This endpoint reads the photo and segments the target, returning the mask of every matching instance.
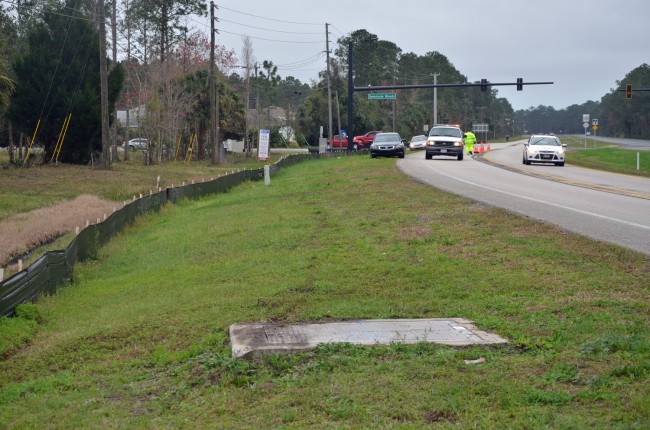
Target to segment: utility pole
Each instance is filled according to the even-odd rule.
[[[210,146],[212,149],[211,160],[213,165],[219,164],[220,158],[219,148],[217,148],[217,135],[216,131],[217,127],[214,120],[218,121],[218,114],[215,108],[215,103],[219,103],[216,99],[215,84],[215,32],[214,3],[212,0],[210,3],[210,12],[211,34],[209,78],[208,87],[209,85],[210,123],[210,128],[209,132]]]
[[[116,6],[117,0],[112,0],[112,20],[111,24],[112,28],[112,61],[111,70],[117,66],[117,29]],[[113,127],[113,131],[111,134],[112,141],[111,144],[112,160],[119,161],[117,150],[117,132],[118,128],[117,115],[117,106],[114,107],[113,116],[114,120]]]
[[[348,136],[350,136],[349,143],[354,136],[353,111],[354,83],[353,80],[353,43],[351,40],[348,44],[348,83],[349,81],[348,90]],[[348,144],[347,148],[350,152],[352,149],[352,145]]]
[[[393,99],[392,104],[392,131],[395,132],[396,130],[396,99]],[[393,85],[397,84],[396,83],[396,78],[397,77],[393,76]]]
[[[250,63],[245,66],[246,72],[246,80],[245,84],[246,88],[245,104],[244,125],[244,150],[246,157],[250,157],[250,144],[248,136],[248,121],[250,102],[250,73],[251,75],[250,67]]]
[[[260,94],[259,90],[258,71],[258,64],[256,61],[255,66],[255,71],[256,93],[256,105],[257,127],[257,131],[259,137],[259,131],[261,127],[260,123],[259,102]],[[258,151],[259,149],[259,141],[258,143]]]
[[[99,30],[100,79],[101,113],[102,147],[102,167],[107,169],[111,166],[110,153],[110,141],[109,124],[108,101],[107,63],[106,60],[106,38],[105,17],[104,0],[98,0],[97,6],[98,10]]]
[[[328,141],[331,142],[333,137],[332,132],[332,97],[331,93],[330,68],[330,60],[329,56],[330,52],[329,47],[329,35],[328,28],[329,24],[327,23],[325,24],[326,30],[326,50],[327,72],[327,78],[328,100]]]
[[[130,139],[130,110],[132,106],[130,94],[127,98],[126,109],[126,123],[124,141],[124,161],[129,161],[129,147],[128,143]],[[125,19],[127,30],[127,59],[126,64],[127,70],[130,66],[131,54],[131,29],[129,17],[130,15],[129,4],[128,0],[126,0],[126,4]],[[129,94],[129,89],[127,86],[127,94]],[[127,81],[126,85],[129,85],[129,82]]]
[[[340,107],[338,90],[336,90],[335,93],[336,102],[337,114],[337,121],[339,133],[340,135],[341,125],[341,120]],[[329,141],[332,142],[332,140]]]
[[[438,123],[437,100],[437,87],[433,87],[433,125],[439,124]],[[433,73],[433,81],[434,85],[437,85],[437,77],[440,75],[437,73]]]

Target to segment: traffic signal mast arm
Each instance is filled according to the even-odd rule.
[[[630,84],[627,84],[625,88],[619,89],[617,90],[620,92],[625,92],[626,94],[626,98],[631,100],[633,92],[645,92],[650,91],[650,88],[642,88],[634,87]]]
[[[408,89],[431,88],[447,88],[470,87],[497,86],[513,86],[536,85],[545,85],[554,84],[554,82],[529,82],[517,81],[519,82],[495,83],[488,82],[470,83],[448,84],[429,84],[407,85],[374,86],[358,87],[353,88],[354,91],[376,91],[385,90]]]

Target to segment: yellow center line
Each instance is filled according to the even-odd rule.
[[[526,170],[494,161],[487,157],[487,153],[475,154],[473,158],[478,161],[511,171],[529,176],[535,177],[556,182],[588,189],[643,199],[650,200],[650,193],[640,192],[602,185],[564,178],[559,176],[545,174]],[[637,178],[637,176],[627,175],[610,172],[603,172],[598,170],[584,168],[582,169]]]

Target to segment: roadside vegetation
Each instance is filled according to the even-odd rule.
[[[83,228],[87,219],[92,223],[124,202],[132,200],[133,196],[145,195],[155,190],[157,185],[163,188],[210,179],[238,169],[258,168],[266,164],[254,158],[247,158],[242,154],[231,154],[225,164],[211,165],[208,161],[174,162],[143,166],[142,151],[131,153],[131,161],[114,163],[110,170],[94,169],[88,166],[61,164],[38,165],[25,168],[9,165],[6,152],[0,151],[0,267],[5,267],[5,278],[17,270],[16,259],[20,257],[26,265],[40,256],[45,250],[62,249],[70,242],[76,226]],[[278,160],[274,154],[270,162]]]
[[[639,151],[617,148],[615,144],[591,139],[587,139],[585,148],[585,140],[571,136],[561,136],[562,142],[567,144],[570,151],[567,163],[584,167],[612,172],[646,177],[650,177],[650,151]],[[637,171],[637,151],[639,154],[639,168]]]
[[[434,425],[443,428],[645,428],[650,420],[650,285],[650,261],[646,255],[589,239],[445,193],[413,181],[399,172],[392,160],[344,157],[305,162],[279,171],[268,188],[261,182],[246,183],[225,194],[167,206],[158,214],[142,217],[101,250],[98,259],[75,267],[74,283],[21,309],[17,318],[0,319],[0,427],[113,428],[418,428]],[[457,348],[429,344],[378,346],[326,345],[311,352],[249,360],[231,359],[227,326],[242,321],[316,322],[365,318],[424,318],[428,317],[464,317],[510,340],[505,346]],[[463,362],[484,357],[480,365]]]

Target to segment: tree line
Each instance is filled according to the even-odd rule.
[[[645,63],[626,74],[622,79],[615,82],[615,86],[598,101],[588,101],[580,105],[575,104],[563,109],[557,110],[550,106],[539,106],[517,111],[515,117],[517,128],[521,133],[552,132],[560,134],[583,134],[585,130],[582,123],[583,114],[589,114],[591,119],[598,118],[598,135],[604,136],[643,139],[650,139],[650,92],[633,92],[632,99],[627,99],[624,92],[618,90],[630,84],[635,88],[650,88],[650,65]]]
[[[212,148],[207,143],[211,124],[209,90],[210,51],[209,32],[191,27],[191,16],[207,15],[207,3],[202,0],[116,0],[106,3],[106,11],[98,15],[95,2],[88,0],[53,0],[46,2],[27,0],[0,5],[0,146],[9,146],[13,163],[22,161],[25,148],[33,142],[43,148],[45,161],[54,160],[85,165],[101,154],[101,135],[98,16],[106,16],[108,52],[108,94],[114,160],[129,159],[127,144],[121,156],[116,148],[131,137],[147,137],[149,142],[144,162],[153,163],[184,157],[207,159]],[[241,54],[217,45],[215,58],[220,140],[231,139],[244,140],[249,156],[259,128],[272,129],[272,145],[317,144],[321,128],[327,131],[328,113],[326,64],[318,77],[307,84],[292,76],[281,77],[271,59],[256,61],[252,40],[245,38]],[[582,132],[581,120],[583,112],[599,118],[602,133],[632,137],[648,137],[648,97],[638,94],[630,104],[622,94],[613,91],[598,102],[589,102],[558,111],[544,106],[517,111],[492,88],[482,92],[477,88],[447,88],[437,92],[438,123],[455,123],[468,130],[476,123],[490,123],[489,139],[531,131]],[[435,80],[439,83],[466,83],[470,82],[442,53],[433,50],[422,55],[402,51],[396,44],[362,29],[338,39],[330,59],[334,133],[347,129],[347,44],[353,42],[355,86],[430,84]],[[433,125],[433,89],[397,90],[397,101],[368,100],[365,93],[354,96],[354,131],[395,130],[405,137],[425,133],[425,127]],[[622,79],[637,86],[648,86],[650,74],[645,63]],[[137,128],[124,127],[116,121],[118,109],[136,117]],[[274,107],[281,108],[282,115],[276,115]]]

